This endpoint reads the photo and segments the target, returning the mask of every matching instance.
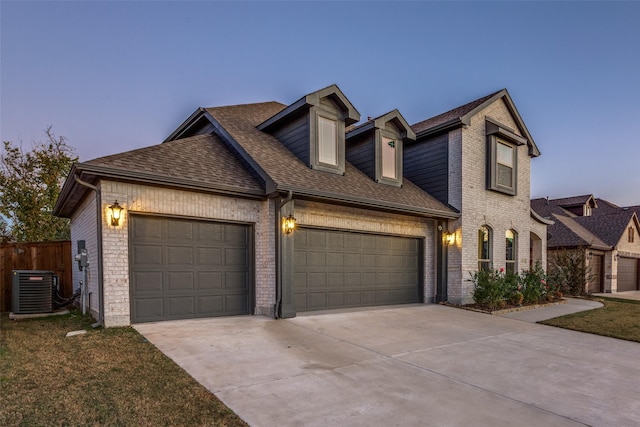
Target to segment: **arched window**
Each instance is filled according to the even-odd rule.
[[[517,264],[516,260],[517,248],[517,233],[512,230],[507,230],[505,234],[506,252],[505,256],[506,262],[506,272],[513,273],[517,273]]]
[[[490,270],[492,267],[491,252],[492,242],[491,229],[486,226],[481,226],[478,231],[478,270]]]

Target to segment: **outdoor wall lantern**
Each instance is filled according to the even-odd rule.
[[[111,217],[111,225],[114,226],[118,226],[120,221],[121,215],[123,208],[118,204],[117,200],[116,200],[113,205],[112,205],[108,207],[110,211]]]
[[[296,227],[296,218],[291,215],[293,214],[289,214],[286,218],[283,218],[283,230],[284,234],[292,234]]]
[[[444,232],[444,241],[445,245],[450,246],[455,244],[455,233]]]

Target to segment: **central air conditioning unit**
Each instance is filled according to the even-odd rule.
[[[53,311],[53,301],[52,290],[54,282],[54,274],[50,271],[26,270],[13,270],[12,293],[12,312],[15,314],[27,314],[48,313]]]

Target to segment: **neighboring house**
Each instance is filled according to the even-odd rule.
[[[89,255],[90,311],[106,326],[170,319],[249,314],[288,318],[305,311],[391,304],[470,300],[471,284],[466,273],[482,266],[507,267],[518,271],[529,268],[533,258],[545,263],[547,222],[529,211],[529,160],[540,154],[505,89],[411,128],[397,109],[358,125],[360,114],[337,86],[333,85],[303,97],[289,106],[274,102],[198,109],[161,144],[75,164],[65,183],[54,213],[71,219],[73,245],[84,239]],[[118,223],[112,221],[111,209],[116,204],[125,208]],[[482,251],[478,253],[478,230],[483,230]],[[82,276],[76,269],[73,282],[78,283]]]
[[[590,277],[586,291],[590,293],[599,292],[620,292],[640,289],[640,241],[638,216],[640,206],[619,207],[610,202],[596,198],[592,195],[584,195],[551,200],[542,198],[532,200],[531,205],[534,211],[555,223],[548,228],[548,255],[550,260],[560,251],[570,249],[582,250],[589,268]]]

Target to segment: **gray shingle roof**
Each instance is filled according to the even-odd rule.
[[[632,218],[634,213],[633,211],[622,211],[613,214],[583,217],[578,217],[573,220],[589,230],[595,235],[608,245],[613,247],[617,244],[623,234],[626,230],[628,225]]]
[[[348,203],[353,202],[360,205],[369,205],[415,213],[426,213],[451,217],[456,216],[452,210],[406,179],[401,188],[377,183],[346,161],[344,175],[330,173],[314,170],[305,164],[274,137],[257,129],[256,126],[278,113],[285,106],[275,103],[263,103],[223,107],[207,108],[206,110],[220,125],[264,171],[281,191],[289,191],[309,197],[329,198]]]
[[[438,115],[412,125],[412,128],[416,134],[424,131],[444,124],[453,120],[460,119],[473,110],[478,107],[501,91],[497,91],[484,97],[475,100]]]
[[[239,192],[264,193],[263,187],[243,165],[240,161],[219,138],[213,135],[199,135],[104,157],[98,158],[79,164],[79,168],[96,166],[113,170],[118,170],[128,173],[132,172],[169,181],[178,180],[183,183],[192,183],[202,187],[235,189]]]

